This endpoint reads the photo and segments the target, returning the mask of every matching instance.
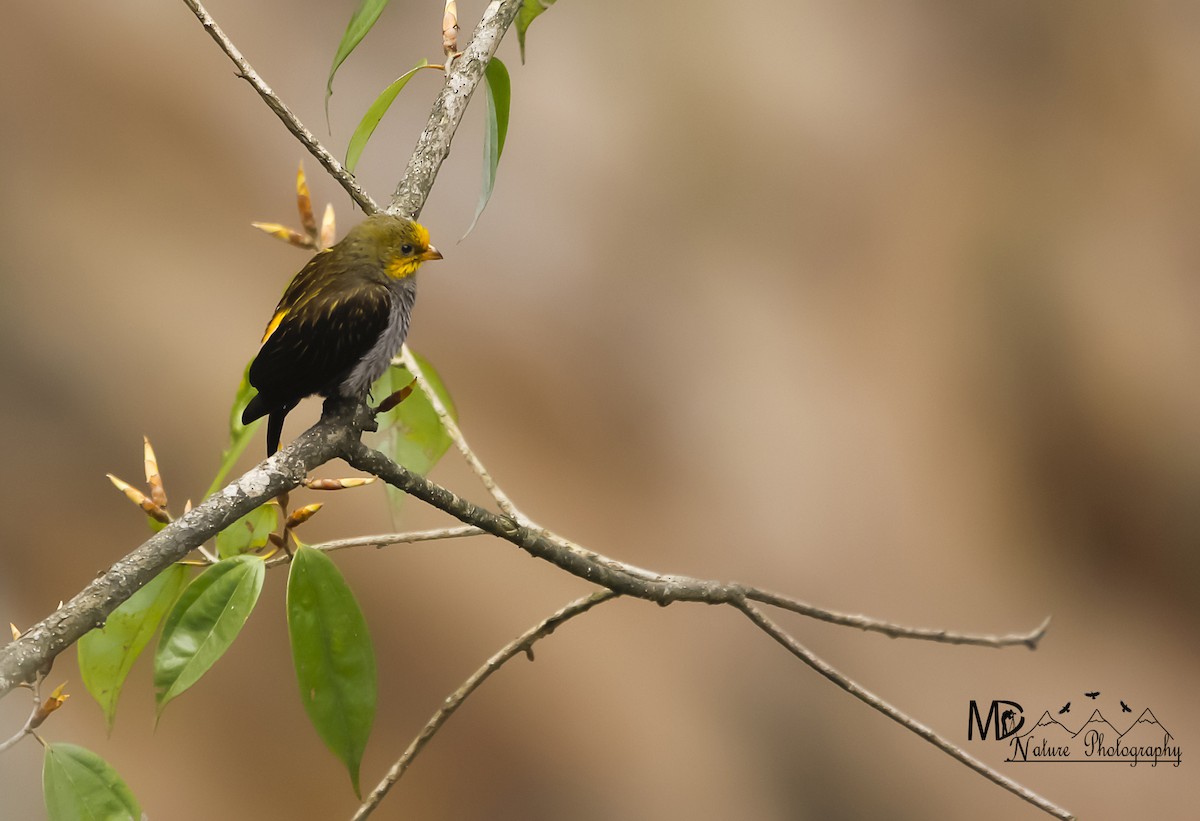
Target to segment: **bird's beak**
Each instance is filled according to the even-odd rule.
[[[426,261],[439,260],[443,259],[443,255],[434,246],[430,245],[425,252],[418,257],[421,261]]]

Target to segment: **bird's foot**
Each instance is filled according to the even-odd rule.
[[[325,400],[323,419],[339,422],[362,431],[377,431],[377,427],[372,410],[363,399],[338,396],[331,396]]]

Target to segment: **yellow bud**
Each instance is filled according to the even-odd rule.
[[[115,487],[136,504],[150,517],[164,524],[168,524],[172,521],[166,510],[160,507],[140,491],[111,474],[106,474]]]
[[[288,517],[285,527],[290,529],[302,524],[308,520],[319,510],[324,506],[320,503],[316,503],[307,505],[292,512]]]
[[[322,221],[319,238],[319,244],[322,249],[331,247],[333,245],[336,232],[336,223],[333,205],[331,203],[326,205]]]
[[[444,16],[442,25],[443,33],[443,45],[444,53],[449,56],[457,53],[457,36],[459,29],[457,14],[456,0],[446,0]]]
[[[44,702],[39,707],[36,713],[29,721],[29,728],[34,729],[41,725],[49,715],[60,708],[70,696],[64,693],[66,681],[58,686]]]
[[[316,237],[317,229],[309,189],[307,185],[303,164],[301,163],[298,169],[296,185],[298,209],[300,214],[302,226],[310,237]]]
[[[416,383],[415,379],[406,386],[392,393],[381,402],[376,410],[377,413],[386,413],[394,408],[406,399],[413,391]]]
[[[298,247],[313,249],[314,243],[312,239],[282,225],[275,223],[266,223],[252,222],[252,226],[268,234]]]
[[[161,507],[165,507],[168,502],[164,487],[159,470],[155,454],[147,437],[144,437],[144,459],[146,478],[150,491],[150,496],[154,503]]]
[[[304,485],[309,489],[322,491],[348,489],[365,485],[375,481],[375,477],[352,477],[343,479],[325,478],[310,478],[305,480]]]

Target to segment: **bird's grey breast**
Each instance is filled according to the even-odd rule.
[[[339,388],[339,393],[348,397],[363,397],[373,384],[386,370],[392,358],[398,353],[406,338],[416,294],[415,276],[409,276],[390,281],[389,286],[392,293],[392,303],[388,323],[376,342],[359,363],[352,369]]]

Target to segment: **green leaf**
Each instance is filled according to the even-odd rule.
[[[222,454],[222,461],[218,472],[206,493],[205,498],[221,488],[226,477],[250,441],[263,419],[256,420],[247,425],[242,425],[241,418],[244,409],[257,392],[248,381],[249,362],[239,385],[231,410],[229,427],[230,437],[229,443]]]
[[[372,28],[390,0],[362,0],[358,8],[354,13],[339,44],[329,73],[325,98],[326,116],[328,120],[328,102],[332,92],[332,85],[335,73],[344,61]]]
[[[265,576],[265,563],[255,556],[243,555],[229,558],[209,567],[190,583],[168,615],[156,650],[154,678],[158,716],[168,703],[195,683],[225,652],[237,637],[259,597]]]
[[[354,172],[363,150],[379,123],[408,81],[423,67],[428,65],[428,61],[422,58],[415,67],[399,77],[388,86],[384,90],[370,106],[353,133],[348,145],[345,166],[350,172]]]
[[[43,794],[50,821],[141,821],[141,809],[134,795],[114,769],[95,753],[73,744],[57,743],[46,746],[43,767]]]
[[[295,553],[290,568],[287,593],[287,617],[293,657],[302,701],[312,723],[327,746],[347,767],[356,794],[361,798],[359,771],[362,756],[371,731],[377,703],[377,670],[372,645],[365,621],[353,594],[335,565],[323,552],[302,546]]]
[[[223,559],[258,550],[267,544],[270,535],[278,526],[279,513],[277,504],[269,501],[229,525],[216,536],[216,549],[219,558]]]
[[[511,89],[509,73],[503,63],[497,58],[493,57],[486,67],[485,76],[487,80],[486,91],[488,113],[485,133],[482,189],[474,217],[463,238],[470,234],[487,204],[494,188],[497,168],[504,146],[509,120]]]
[[[187,584],[188,568],[176,564],[167,568],[113,611],[108,617],[103,627],[92,630],[81,638],[78,644],[78,661],[84,685],[103,710],[108,728],[111,733],[122,686],[135,661],[152,637],[163,617]]]
[[[429,401],[422,391],[414,385],[414,391],[394,409],[378,417],[379,429],[378,447],[387,455],[411,471],[424,475],[434,466],[452,443]],[[371,394],[381,400],[412,382],[413,376],[403,366],[392,366],[373,386]],[[458,420],[456,409],[437,372],[429,362],[414,352],[419,365],[453,419]],[[394,510],[398,510],[406,495],[388,485],[388,491]]]
[[[525,61],[525,33],[534,20],[554,4],[555,0],[522,0],[522,4],[515,19],[521,55],[522,65]]]

